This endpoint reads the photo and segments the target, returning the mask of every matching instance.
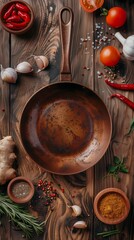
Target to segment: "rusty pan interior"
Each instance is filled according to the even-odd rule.
[[[111,119],[104,103],[92,90],[76,83],[68,82],[59,82],[46,86],[34,94],[27,103],[23,111],[20,123],[20,132],[23,145],[27,152],[33,160],[48,171],[53,173],[65,175],[77,173],[85,170],[94,165],[102,158],[108,147],[111,137]]]
[[[20,132],[23,144],[27,152],[32,159],[48,171],[53,173],[65,175],[77,173],[85,170],[97,163],[105,153],[109,144],[111,136],[111,120],[106,107],[102,100],[90,89],[76,83],[71,83],[72,80],[70,68],[70,52],[71,34],[73,18],[73,13],[71,9],[67,7],[61,9],[59,16],[59,20],[61,36],[62,55],[60,81],[57,83],[51,84],[43,88],[34,94],[29,100],[24,108],[20,123]],[[63,18],[64,13],[69,13],[69,21],[65,22]]]

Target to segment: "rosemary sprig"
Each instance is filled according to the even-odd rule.
[[[117,229],[114,230],[106,231],[99,233],[97,233],[97,236],[100,236],[104,238],[107,237],[111,236],[122,233]]]
[[[120,172],[124,173],[128,173],[128,170],[125,164],[125,160],[124,157],[121,161],[117,156],[114,156],[113,163],[114,164],[110,166],[108,170],[108,175],[111,175],[115,177],[118,182],[120,181],[120,177],[119,174]]]
[[[0,214],[4,214],[10,217],[11,221],[14,222],[19,229],[22,230],[26,237],[30,239],[31,238],[36,234],[38,235],[42,233],[43,231],[44,222],[40,223],[37,218],[36,218],[30,214],[28,212],[25,208],[21,206],[16,204],[9,199],[8,196],[2,195],[0,193]]]

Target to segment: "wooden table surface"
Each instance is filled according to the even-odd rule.
[[[26,75],[20,73],[16,84],[12,84],[4,83],[0,78],[0,137],[11,135],[16,143],[17,149],[17,174],[30,178],[35,184],[40,179],[51,181],[53,185],[57,190],[59,196],[53,203],[54,208],[52,213],[50,207],[43,206],[39,199],[34,210],[45,220],[50,211],[51,213],[45,225],[43,235],[33,239],[58,240],[89,240],[101,239],[96,236],[97,232],[101,232],[105,230],[111,230],[114,226],[109,226],[104,224],[97,219],[93,210],[93,202],[94,198],[99,191],[108,187],[116,187],[122,189],[126,194],[130,200],[131,208],[130,213],[126,221],[116,226],[123,233],[106,239],[120,240],[118,239],[129,240],[134,239],[134,230],[133,226],[134,220],[134,196],[133,192],[134,186],[134,133],[126,135],[134,118],[133,110],[117,99],[109,99],[110,95],[118,92],[123,94],[134,102],[134,96],[133,92],[115,90],[106,85],[104,81],[104,75],[109,75],[110,70],[106,71],[99,60],[100,51],[102,47],[109,44],[117,47],[122,53],[122,47],[118,40],[114,38],[114,33],[118,30],[111,28],[106,24],[105,17],[100,16],[100,10],[93,13],[87,13],[82,10],[78,0],[37,0],[26,0],[33,8],[35,19],[33,27],[27,34],[18,36],[16,35],[11,35],[0,27],[0,62],[5,68],[10,66],[14,67],[19,63],[23,61],[29,61],[33,66],[35,70],[33,74]],[[23,108],[30,96],[42,87],[55,81],[58,77],[60,73],[61,53],[61,48],[58,13],[62,6],[69,6],[73,10],[74,16],[70,57],[72,77],[74,81],[92,89],[99,95],[106,105],[110,113],[112,120],[112,135],[110,144],[105,154],[99,162],[93,167],[84,172],[71,176],[62,176],[48,173],[38,165],[28,156],[23,147],[20,136],[19,128],[19,124]],[[110,0],[104,2],[104,7],[108,9],[114,6],[122,6],[127,12],[127,22],[124,27],[119,30],[125,38],[134,33],[134,0],[124,1],[118,0],[114,1]],[[115,81],[130,83],[134,83],[134,63],[126,60],[121,54],[121,60]],[[72,214],[71,209],[66,205],[73,205],[74,203],[82,207],[82,220],[87,221],[88,227],[82,230],[72,231],[67,224],[71,220]],[[121,159],[126,158],[126,162],[129,172],[128,174],[120,173],[120,183],[112,176],[106,177],[109,165],[113,164],[113,156],[117,156]],[[2,220],[0,228],[0,240],[19,240],[24,239],[21,232],[15,230],[5,216]],[[46,55],[50,62],[48,68],[40,73],[36,73],[36,66],[32,59],[28,57],[32,55]],[[107,40],[101,42],[100,46],[97,45],[97,40],[104,36],[107,36]],[[0,3],[0,7],[8,1],[2,0]]]

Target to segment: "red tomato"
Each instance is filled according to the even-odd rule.
[[[127,16],[126,12],[123,8],[119,7],[115,7],[111,8],[108,12],[108,13],[106,17],[106,21],[108,25],[114,28],[118,28],[122,26],[123,26],[126,21]]]
[[[80,3],[83,9],[87,12],[92,12],[96,10],[102,6],[104,2],[104,0],[80,0]]]
[[[120,58],[120,53],[117,48],[116,48],[112,46],[107,46],[103,48],[100,53],[100,60],[104,65],[112,67],[113,66],[114,66],[119,62]]]

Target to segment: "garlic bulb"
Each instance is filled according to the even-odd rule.
[[[128,39],[126,39],[120,34],[120,32],[117,32],[116,34],[115,32],[115,37],[120,41],[123,46],[123,53],[126,58],[127,59],[131,61],[133,61],[134,59],[134,35],[132,35],[126,38]]]
[[[48,58],[47,57],[42,55],[40,56],[31,55],[33,56],[36,63],[38,67],[38,71],[36,72],[39,72],[43,70],[48,66],[49,62]]]
[[[82,221],[78,221],[74,223],[73,227],[75,228],[79,228],[83,229],[87,227],[87,223],[85,221],[81,220]]]
[[[74,205],[72,206],[67,206],[71,208],[72,208],[73,212],[73,216],[79,216],[80,215],[82,211],[80,207],[78,205]]]
[[[33,71],[33,69],[30,63],[25,61],[24,61],[20,63],[16,66],[15,70],[20,73],[29,73]]]
[[[1,77],[3,81],[10,83],[16,83],[17,77],[17,73],[14,69],[9,67],[10,68],[6,68],[4,69],[1,64]]]

